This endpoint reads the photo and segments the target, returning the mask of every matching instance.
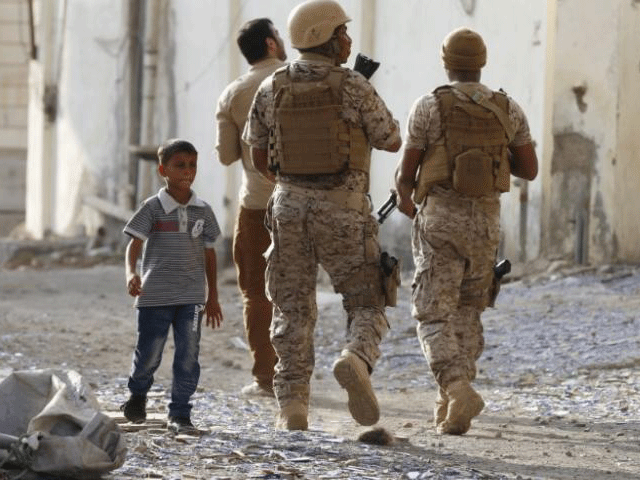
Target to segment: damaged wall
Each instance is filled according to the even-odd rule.
[[[639,5],[636,0],[616,0],[605,5],[577,0],[556,1],[557,12],[553,90],[554,99],[553,122],[553,152],[550,163],[546,167],[547,183],[546,188],[544,252],[547,256],[575,259],[584,263],[600,263],[621,260],[629,261],[640,260],[640,247],[633,235],[640,227],[636,210],[640,201],[637,160],[638,142],[629,125],[633,119],[637,122],[640,94],[637,89],[640,64],[640,54],[637,48],[640,29],[638,25]],[[598,32],[598,42],[593,42],[593,32]]]
[[[550,227],[548,231],[549,249],[548,254],[552,256],[564,256],[568,253],[573,253],[574,259],[580,263],[585,263],[588,257],[588,240],[590,209],[590,198],[596,153],[596,146],[593,141],[577,133],[555,134],[551,165],[550,214]]]

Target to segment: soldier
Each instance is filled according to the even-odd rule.
[[[276,427],[292,430],[307,430],[310,380],[314,365],[313,334],[317,316],[316,280],[319,263],[327,271],[336,292],[341,293],[348,320],[346,345],[334,365],[334,374],[341,386],[347,390],[349,411],[361,425],[372,425],[379,419],[379,408],[370,381],[370,374],[380,354],[378,345],[388,329],[380,267],[380,250],[377,240],[377,226],[368,196],[371,147],[392,152],[398,151],[401,145],[399,126],[373,87],[361,74],[340,66],[349,58],[351,46],[346,24],[350,19],[338,3],[331,0],[311,0],[298,5],[289,14],[288,29],[292,45],[301,55],[288,66],[278,70],[260,86],[250,111],[243,138],[251,145],[254,165],[266,176],[277,183],[267,211],[267,222],[272,242],[267,255],[267,292],[274,305],[271,339],[278,357],[274,379],[274,389],[280,409]]]
[[[418,322],[417,333],[424,354],[439,386],[434,412],[434,420],[438,433],[465,434],[470,427],[472,418],[478,415],[484,406],[483,400],[470,384],[476,374],[476,360],[480,357],[484,344],[480,314],[492,303],[491,292],[495,287],[493,270],[499,242],[500,193],[510,190],[510,174],[531,181],[537,176],[538,165],[526,117],[518,104],[501,91],[492,91],[480,82],[481,68],[486,64],[486,47],[480,35],[466,28],[451,31],[442,44],[442,58],[450,83],[416,100],[409,115],[404,155],[396,171],[396,183],[399,209],[413,220],[412,245],[416,268],[413,285],[412,314]]]
[[[264,224],[267,202],[273,190],[273,184],[264,178],[252,165],[249,146],[240,139],[253,97],[261,82],[278,68],[284,65],[286,54],[282,39],[270,20],[264,17],[247,22],[238,33],[237,43],[250,66],[249,71],[227,86],[219,98],[216,112],[217,126],[217,151],[219,161],[224,165],[229,165],[241,158],[243,169],[243,178],[239,196],[239,207],[234,231],[233,246],[233,258],[236,265],[238,282],[243,298],[243,311],[245,331],[253,359],[252,373],[254,381],[241,389],[244,395],[273,396],[273,378],[276,355],[269,338],[269,331],[272,314],[272,305],[265,295],[264,272],[267,265],[263,255],[270,242],[269,233]]]

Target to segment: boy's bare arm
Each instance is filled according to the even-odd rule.
[[[211,325],[212,328],[220,327],[223,320],[223,317],[218,298],[217,283],[217,259],[215,251],[212,247],[205,249],[205,270],[207,279],[208,291],[207,302],[205,307],[206,315],[206,326]]]
[[[143,241],[138,238],[132,237],[126,248],[125,264],[125,276],[128,292],[132,296],[139,296],[141,292],[141,280],[139,275],[137,272],[137,261],[142,249]]]

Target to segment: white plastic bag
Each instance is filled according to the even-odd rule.
[[[99,411],[99,404],[90,389],[79,374],[73,371],[57,372],[50,370],[15,371],[0,382],[0,465],[3,461],[38,472],[77,478],[95,477],[120,467],[124,463],[126,455],[125,439],[115,421]]]

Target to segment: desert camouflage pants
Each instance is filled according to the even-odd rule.
[[[476,373],[476,362],[484,348],[483,328],[479,317],[488,304],[489,294],[499,239],[499,200],[495,198],[484,200],[470,200],[430,197],[413,221],[412,246],[416,270],[413,285],[412,314],[418,322],[417,333],[422,349],[438,384],[443,388],[458,379],[474,380]]]
[[[294,397],[308,401],[310,379],[314,366],[314,330],[317,318],[316,285],[319,264],[329,274],[334,290],[342,295],[344,307],[347,313],[347,329],[344,349],[359,355],[372,369],[380,355],[379,345],[388,328],[385,312],[379,265],[380,250],[377,241],[377,223],[370,213],[370,204],[362,194],[364,209],[357,210],[342,207],[327,199],[324,191],[310,190],[305,192],[286,190],[279,186],[274,192],[269,205],[266,220],[273,241],[267,253],[267,295],[275,306],[271,329],[271,339],[278,358],[274,379],[274,390],[280,406],[287,404]]]

